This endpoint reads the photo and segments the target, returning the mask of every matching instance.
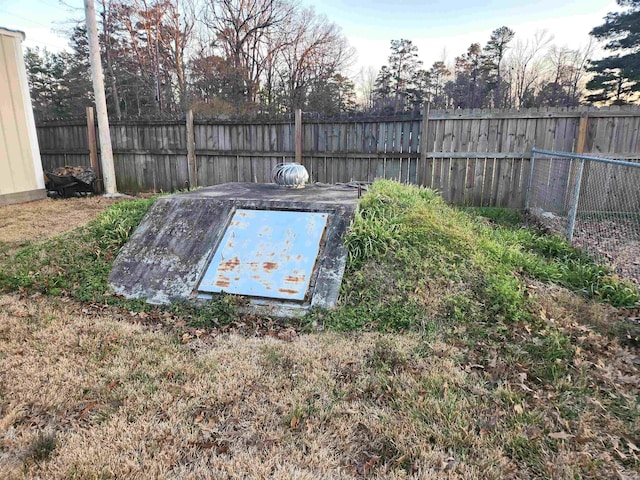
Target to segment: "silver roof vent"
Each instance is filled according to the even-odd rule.
[[[309,180],[309,174],[304,166],[296,163],[283,163],[276,165],[272,171],[272,179],[274,183],[280,186],[288,188],[303,188],[305,183]]]

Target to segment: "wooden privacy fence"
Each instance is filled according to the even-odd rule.
[[[438,189],[447,201],[458,204],[523,208],[528,179],[531,148],[572,152],[576,148],[581,115],[585,120],[584,151],[599,156],[632,159],[639,159],[640,107],[612,107],[603,109],[563,108],[508,110],[459,110],[430,112],[425,122],[419,117],[360,118],[345,120],[317,120],[304,118],[300,124],[290,120],[256,121],[226,121],[194,118],[189,113],[183,121],[167,121],[131,120],[110,122],[118,189],[125,192],[152,191],[170,191],[183,188],[188,180],[201,186],[232,182],[269,182],[271,169],[278,163],[295,160],[297,143],[300,157],[315,182],[332,183],[390,178]],[[82,119],[43,121],[36,125],[44,169],[49,170],[66,164],[91,165],[88,131],[95,130],[94,122]]]

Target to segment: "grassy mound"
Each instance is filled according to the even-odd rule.
[[[346,240],[350,257],[342,288],[341,304],[336,311],[318,313],[316,317],[332,328],[346,330],[370,326],[384,330],[407,329],[418,326],[428,329],[441,320],[511,322],[526,321],[536,314],[536,305],[531,301],[528,287],[533,279],[558,285],[616,306],[634,306],[640,299],[636,288],[611,276],[606,268],[595,264],[584,254],[573,248],[561,238],[519,226],[518,213],[495,209],[475,209],[468,212],[448,206],[433,191],[402,185],[389,181],[377,181],[364,197]]]
[[[339,308],[330,312],[315,312],[310,318],[336,330],[350,330],[364,327],[385,330],[435,328],[442,320],[511,321],[527,320],[536,309],[529,299],[528,285],[531,279],[556,284],[616,306],[634,306],[640,299],[639,291],[632,285],[618,280],[562,239],[520,226],[518,213],[500,209],[458,209],[448,206],[433,191],[399,184],[391,181],[377,181],[363,198],[346,240],[349,251],[349,263],[343,282]],[[26,246],[5,260],[0,271],[0,291],[16,291],[68,296],[80,301],[122,303],[135,310],[145,308],[141,302],[126,302],[109,294],[107,279],[113,260],[154,201],[145,199],[115,204],[86,226],[43,242]],[[206,324],[207,308],[198,313],[190,306],[178,306],[201,324]]]

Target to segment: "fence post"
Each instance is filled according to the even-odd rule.
[[[186,116],[186,130],[187,152],[188,178],[190,187],[197,187],[197,164],[195,152],[195,146],[194,123],[193,111],[189,109]]]
[[[101,183],[102,182],[100,165],[98,161],[95,125],[94,107],[86,107],[87,137],[89,150],[90,164],[96,175],[97,179],[96,185],[97,193],[102,193],[103,189]]]
[[[420,139],[420,165],[417,166],[416,171],[416,179],[419,186],[426,186],[426,178],[420,178],[420,171],[424,169],[424,175],[427,175],[426,166],[428,150],[428,123],[430,107],[430,101],[428,101],[424,108],[423,112]]]
[[[585,149],[586,143],[586,138],[588,122],[588,112],[582,112],[580,117],[578,135],[575,153],[579,154],[583,154]]]
[[[528,211],[530,207],[531,192],[533,181],[534,174],[535,156],[535,149],[532,149],[530,161],[530,166],[529,175],[526,193],[525,200],[525,211]]]
[[[570,244],[572,242],[578,207],[585,160],[580,158],[576,175],[576,181],[573,194],[573,202],[571,209],[568,228],[566,237]],[[587,112],[582,112],[580,119],[577,142],[575,152],[578,154],[583,154],[585,149],[588,120],[588,116]]]
[[[570,243],[572,242],[576,216],[578,207],[582,177],[584,165],[585,160],[582,157],[579,161],[575,185],[574,187],[573,202],[571,209],[566,239]]]
[[[302,113],[301,109],[296,109],[295,112],[295,162],[302,165]]]

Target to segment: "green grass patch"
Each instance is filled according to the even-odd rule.
[[[40,293],[52,295],[66,295],[80,301],[117,303],[123,301],[109,294],[107,280],[114,259],[120,249],[126,242],[152,204],[154,199],[143,199],[114,204],[97,218],[85,226],[40,243],[26,246],[5,260],[0,271],[0,291],[20,291],[26,293]],[[143,302],[127,302],[130,306],[137,305],[141,308]]]
[[[519,212],[495,208],[459,209],[449,206],[433,191],[383,180],[374,183],[362,200],[346,239],[350,257],[342,286],[340,305],[335,311],[314,313],[312,318],[336,330],[351,330],[365,327],[383,330],[402,330],[419,327],[435,319],[458,322],[472,319],[476,322],[514,322],[530,320],[533,306],[526,292],[527,277],[563,286],[587,296],[618,306],[634,306],[640,299],[636,286],[616,279],[605,267],[595,264],[585,253],[575,249],[560,237],[547,235],[537,229],[522,227]]]
[[[242,297],[222,293],[207,301],[197,303],[189,302],[176,302],[167,307],[171,313],[186,320],[190,326],[198,328],[217,328],[224,325],[227,325],[237,318],[237,307],[245,302]]]
[[[474,218],[483,218],[498,225],[514,227],[519,227],[522,221],[521,211],[502,208],[492,207],[465,207],[460,208]]]
[[[33,438],[33,439],[27,451],[26,458],[34,460],[36,462],[44,461],[50,458],[54,451],[57,445],[57,440],[55,434],[42,432]]]
[[[640,292],[632,283],[617,279],[608,268],[598,264],[585,252],[573,247],[563,238],[557,235],[550,235],[533,228],[527,228],[514,224],[504,224],[488,226],[481,223],[478,227],[479,233],[490,241],[486,246],[508,264],[513,271],[522,273],[545,282],[557,284],[591,298],[595,298],[617,307],[631,307],[640,301]]]

